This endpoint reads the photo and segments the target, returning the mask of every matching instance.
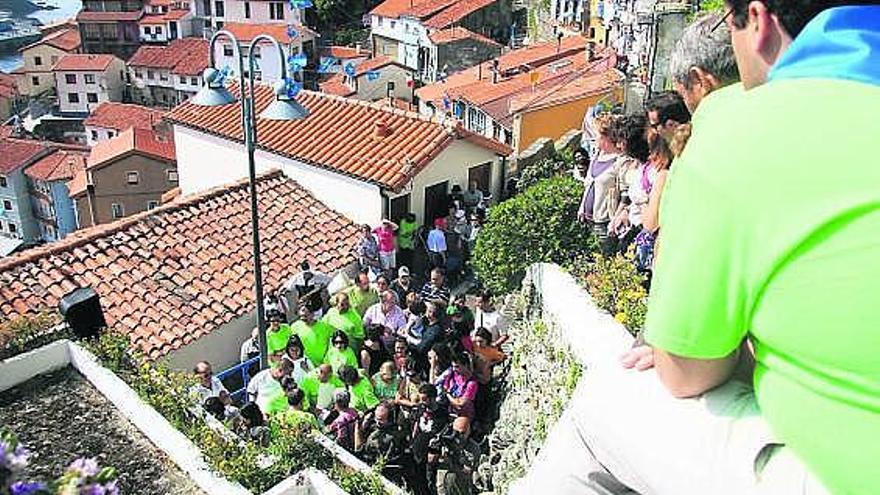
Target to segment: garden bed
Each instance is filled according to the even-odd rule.
[[[20,441],[35,453],[25,472],[26,478],[51,480],[75,459],[82,457],[95,457],[102,466],[114,466],[118,472],[118,481],[121,493],[188,495],[202,495],[202,491],[159,450],[155,447],[97,390],[73,368],[68,367],[41,375],[0,393],[0,423],[17,435]]]

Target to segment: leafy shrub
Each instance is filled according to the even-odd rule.
[[[38,348],[61,338],[69,337],[71,333],[67,327],[57,327],[60,320],[59,316],[48,313],[40,313],[33,315],[26,315],[13,318],[9,320],[0,320],[0,359],[5,359],[12,356]]]
[[[633,252],[629,252],[626,256],[619,255],[612,257],[597,256],[592,263],[586,263],[579,265],[586,268],[584,280],[588,290],[598,306],[612,315],[634,335],[643,328],[647,311],[647,301],[648,295],[644,286],[645,276],[636,269]]]
[[[521,281],[525,270],[529,265],[539,262],[552,262],[563,264],[595,250],[595,244],[587,228],[575,219],[583,191],[583,185],[570,176],[559,176],[541,181],[520,194],[494,207],[479,235],[473,258],[473,264],[482,283],[493,292],[504,293],[514,290]]]
[[[573,166],[573,151],[565,149],[535,163],[524,168],[520,172],[517,183],[517,188],[521,192],[535,184],[541,180],[551,178],[564,173]]]

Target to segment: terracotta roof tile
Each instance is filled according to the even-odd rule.
[[[416,18],[423,19],[432,15],[433,15],[461,0],[423,0],[418,2],[412,7],[402,12],[401,15],[416,17]]]
[[[92,149],[88,159],[88,168],[91,169],[118,157],[133,152],[170,162],[176,161],[174,142],[170,136],[164,136],[150,129],[136,128],[132,127],[122,132],[117,136],[108,140],[97,143]]]
[[[293,43],[298,38],[309,39],[318,36],[316,32],[305,26],[301,25],[295,25],[295,29],[298,33],[297,38],[289,38],[287,25],[283,24],[271,24],[267,23],[253,24],[233,22],[228,22],[223,25],[223,29],[231,33],[242,43],[249,42],[261,34],[266,34],[271,36],[281,44],[286,44]]]
[[[355,47],[341,46],[333,45],[321,49],[321,56],[324,57],[328,56],[343,60],[365,57],[369,57],[369,52],[362,49],[360,51]]]
[[[496,58],[500,72],[516,67],[526,65],[535,68],[545,65],[565,57],[586,51],[587,39],[581,36],[570,36],[562,38],[558,46],[556,40],[528,46],[523,48],[505,53]],[[476,81],[492,81],[492,65],[491,60],[477,66],[450,75],[446,80],[425,86],[416,90],[416,95],[420,100],[433,102],[437,108],[442,108],[442,99],[444,94],[455,88],[470,84]]]
[[[413,73],[413,69],[405,66],[389,56],[379,56],[368,59],[358,64],[355,70],[355,75],[360,76],[370,71],[379,69],[389,65],[395,65]]]
[[[385,0],[369,12],[373,15],[392,18],[397,18],[402,14],[407,11],[422,3],[430,0]]]
[[[341,74],[336,74],[326,81],[318,84],[323,93],[325,93],[343,97],[347,97],[357,93],[352,89],[344,82],[345,76]]]
[[[126,104],[114,102],[104,102],[97,107],[83,123],[84,125],[116,130],[120,132],[132,127],[151,129],[160,122],[165,113],[158,109],[132,104]]]
[[[24,47],[18,50],[23,51],[36,46],[46,44],[67,52],[72,52],[81,47],[81,40],[79,31],[74,27],[70,28],[65,28],[45,34],[42,39]]]
[[[164,13],[146,13],[138,22],[140,25],[146,25],[164,24],[170,21],[177,21],[189,15],[191,11],[182,9],[172,9]]]
[[[486,44],[495,46],[500,48],[502,45],[495,41],[485,36],[469,30],[463,27],[455,26],[449,28],[431,32],[429,38],[434,44],[438,45],[450,43],[467,39],[481,42]]]
[[[610,69],[598,74],[579,74],[566,80],[535,92],[531,92],[514,97],[510,103],[510,112],[514,113],[526,110],[536,110],[565,103],[591,95],[600,94],[621,87],[623,82],[623,75],[614,69]]]
[[[52,71],[105,71],[115,60],[119,60],[115,56],[107,54],[66,54],[52,67]]]
[[[43,155],[50,151],[48,147],[43,143],[34,141],[5,138],[0,140],[0,168],[0,173],[8,174],[24,166],[32,163]]]
[[[134,67],[145,67],[167,69],[176,74],[189,75],[199,75],[209,64],[209,41],[201,38],[189,37],[175,40],[166,46],[141,46],[129,60],[128,65]]]
[[[78,22],[104,22],[108,23],[115,22],[127,22],[138,21],[143,14],[143,10],[138,10],[134,11],[111,11],[107,12],[101,11],[80,11],[76,18]]]
[[[76,173],[86,168],[86,158],[89,152],[83,151],[59,150],[51,154],[36,161],[25,170],[26,175],[33,178],[47,182],[58,181],[68,181],[72,179]]]
[[[250,216],[248,182],[240,181],[107,224],[76,232],[63,240],[0,260],[0,287],[11,286],[9,304],[0,305],[0,317],[7,318],[15,315],[57,309],[59,297],[78,287],[91,286],[98,292],[108,323],[129,336],[133,344],[155,360],[235,319],[247,316],[254,309],[253,276],[249,269],[239,272],[219,271],[214,268],[220,259],[225,266],[251,267],[250,243],[237,241],[250,238]],[[266,211],[276,204],[280,206],[261,218],[261,227],[275,242],[263,245],[264,286],[274,291],[298,271],[299,262],[307,258],[316,270],[332,274],[354,262],[351,252],[357,236],[357,226],[338,213],[327,208],[303,188],[276,170],[260,176],[257,183],[261,210]],[[82,275],[62,268],[74,262],[76,252],[87,252],[92,266]],[[209,291],[193,291],[193,285],[175,276],[182,274],[197,278]],[[34,291],[16,290],[12,284],[20,280],[45,294],[39,297]],[[234,226],[226,229],[211,228],[225,218]],[[167,246],[162,254],[152,249],[160,243]],[[129,282],[139,272],[143,278],[136,285]],[[121,245],[138,248],[124,253]],[[319,221],[323,216],[331,218],[333,222]]]
[[[460,0],[427,20],[423,24],[430,29],[440,29],[448,27],[477,11],[493,4],[499,0]]]

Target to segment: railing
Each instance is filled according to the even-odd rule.
[[[251,366],[255,365],[259,366],[259,356],[257,356],[216,374],[216,377],[222,382],[227,378],[239,376],[242,384],[241,388],[234,391],[230,391],[231,398],[237,403],[242,404],[246,402],[245,398],[247,387],[251,377],[249,371]]]

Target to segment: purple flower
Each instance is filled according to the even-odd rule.
[[[44,483],[36,482],[30,482],[18,481],[10,486],[10,491],[11,495],[29,495],[45,491],[47,488]]]
[[[106,495],[105,489],[103,485],[99,484],[93,484],[83,488],[80,493],[83,495]]]
[[[68,470],[76,472],[82,477],[93,477],[99,473],[99,467],[96,459],[92,458],[79,458],[69,465]]]
[[[2,457],[0,457],[0,464],[10,470],[15,471],[20,469],[26,466],[31,453],[28,449],[21,445],[19,445],[13,450],[9,449],[9,444],[4,443],[2,449],[4,452]]]
[[[114,479],[109,482],[105,485],[106,495],[119,495],[119,489],[117,485],[117,480]]]

